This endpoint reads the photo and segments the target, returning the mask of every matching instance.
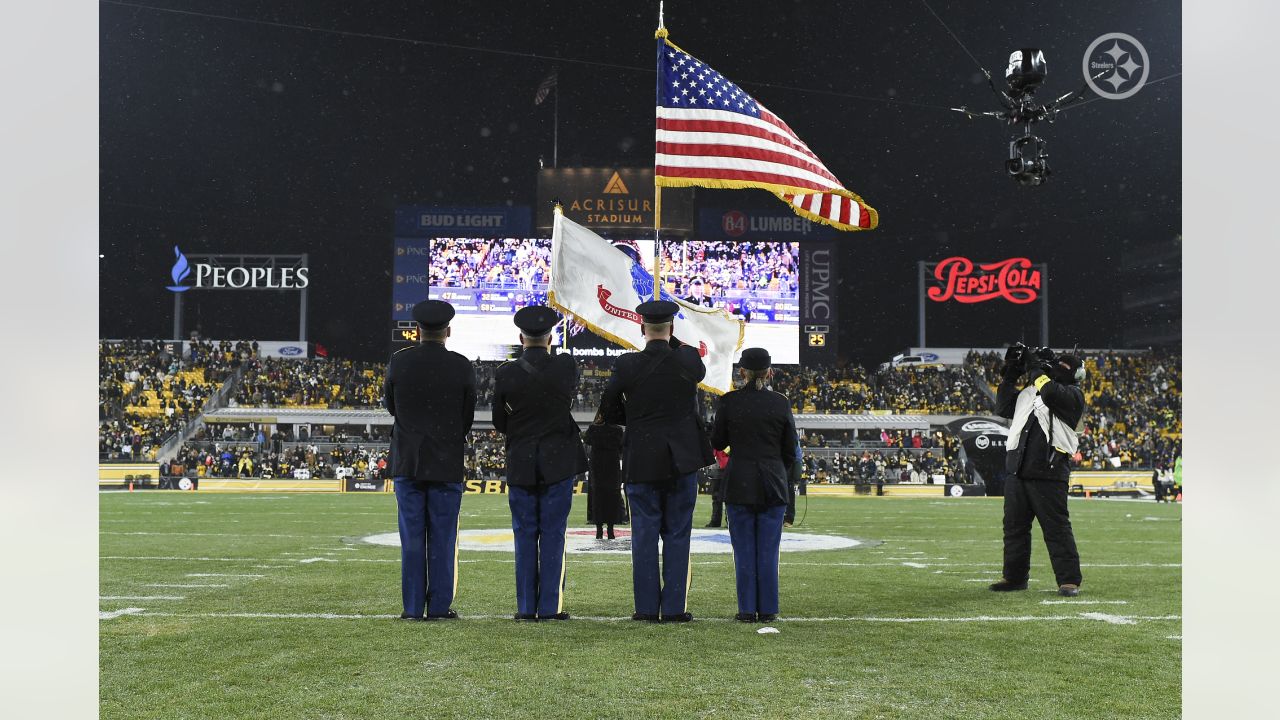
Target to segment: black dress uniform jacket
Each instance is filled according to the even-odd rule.
[[[467,435],[473,423],[476,400],[476,378],[472,363],[461,354],[447,350],[441,342],[426,342],[419,346],[404,349],[393,354],[387,369],[384,390],[384,406],[394,417],[390,454],[392,477],[411,477],[424,482],[461,482],[463,478],[463,455]]]
[[[525,348],[522,356],[539,374],[535,377],[517,362],[507,362],[496,370],[493,422],[496,429],[506,435],[506,462],[507,482],[512,485],[525,486],[553,483],[586,471],[587,461],[577,425],[572,416],[571,397],[576,392],[579,370],[573,359],[566,355],[552,356],[546,348]]]
[[[1013,473],[1024,479],[1035,479],[1068,481],[1070,477],[1070,458],[1049,443],[1037,419],[1033,416],[1029,418],[1022,430],[1018,446],[1006,454],[1006,472]],[[1074,430],[1084,413],[1085,402],[1082,390],[1077,386],[1055,382],[1042,370],[1038,369],[1029,374],[1028,382],[1034,384],[1042,375],[1048,380],[1039,388],[1039,395],[1050,411],[1054,422],[1062,422]],[[1017,383],[1018,374],[1015,370],[1005,372],[997,389],[996,414],[1006,418],[1013,418],[1020,389]]]
[[[722,450],[729,446],[729,461],[725,471],[724,499],[725,503],[763,507],[788,504],[789,491],[788,482],[789,470],[796,462],[797,435],[789,400],[785,396],[767,389],[755,389],[752,384],[744,388],[727,393],[720,400],[711,435],[712,446]]]
[[[715,462],[697,407],[697,384],[705,375],[705,366],[696,349],[675,340],[671,342],[654,340],[642,352],[623,353],[615,362],[612,375],[603,396],[601,410],[605,422],[626,426],[623,453],[623,470],[626,483],[664,483],[675,476],[691,473]]]
[[[588,523],[628,523],[628,513],[622,494],[620,464],[624,433],[620,426],[602,423],[592,423],[586,430],[584,440],[589,449]]]

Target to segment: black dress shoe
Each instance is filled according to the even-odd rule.
[[[1060,596],[1069,597],[1075,597],[1079,595],[1079,586],[1075,584],[1061,584],[1057,592]]]
[[[1000,592],[1021,591],[1027,589],[1028,585],[1027,581],[1015,582],[1003,579],[990,585],[989,588],[991,591]]]
[[[757,617],[755,613],[738,613],[735,615],[735,619],[740,622],[747,623],[752,623],[756,622]]]
[[[610,541],[616,539],[615,532],[613,526],[609,526],[607,533],[607,537]]]
[[[411,615],[402,612],[399,617],[400,620],[420,622],[423,621],[423,616],[417,616]]]
[[[659,615],[655,614],[644,614],[636,612],[632,616],[632,620],[655,623],[660,621]]]
[[[539,619],[537,615],[533,614],[528,614],[516,613],[513,617],[514,620],[519,621],[536,621]]]
[[[687,612],[671,615],[663,615],[660,622],[667,623],[682,623],[691,622],[693,619],[692,613]]]
[[[561,621],[570,619],[570,614],[566,612],[562,612],[551,615],[540,615],[536,617],[540,621],[547,621],[552,620]]]
[[[758,619],[758,622],[764,623],[768,623],[773,622],[777,619],[777,614],[769,614],[761,613],[757,615]]]
[[[450,609],[444,614],[429,614],[424,617],[424,620],[430,621],[445,620],[454,620],[459,619],[459,615],[454,610]]]
[[[704,527],[709,528],[720,528],[722,524],[718,523],[712,523],[708,522]]]

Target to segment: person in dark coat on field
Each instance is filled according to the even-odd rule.
[[[1004,559],[1002,579],[988,587],[997,592],[1026,590],[1030,569],[1032,520],[1039,521],[1059,588],[1058,594],[1068,597],[1078,596],[1081,579],[1080,560],[1069,517],[1068,498],[1071,456],[1075,454],[1086,401],[1078,384],[1085,378],[1081,359],[1072,355],[1055,356],[1048,348],[1035,352],[1016,344],[1007,351],[996,399],[996,415],[1012,419],[1007,445],[1004,491]],[[1025,373],[1028,384],[1020,389],[1017,382]]]
[[[549,350],[553,328],[561,318],[549,307],[537,305],[520,309],[514,317],[523,349],[519,359],[503,364],[496,370],[494,384],[493,423],[496,430],[506,435],[506,478],[514,538],[517,611],[515,620],[566,620],[570,616],[563,610],[565,538],[576,476],[587,470],[587,461],[577,425],[572,416],[572,397],[577,389],[579,370],[571,355],[552,355]]]
[[[643,317],[641,332],[647,342],[643,351],[623,354],[615,362],[600,408],[605,422],[626,426],[623,451],[623,468],[632,525],[634,620],[653,622],[687,622],[693,619],[686,606],[691,579],[690,551],[693,514],[697,497],[697,470],[715,462],[698,410],[697,389],[707,370],[697,350],[673,337],[673,324],[679,305],[661,300],[641,303],[635,311]],[[662,540],[662,567],[659,575],[658,540]]]
[[[796,462],[798,441],[790,403],[786,397],[769,389],[767,384],[772,375],[770,354],[763,348],[749,348],[743,351],[740,361],[743,388],[725,394],[720,400],[711,435],[712,446],[720,449],[731,448],[725,482],[725,499],[734,558],[738,608],[736,619],[742,622],[772,622],[779,611],[779,587],[778,570],[781,536],[789,492],[789,470]]]
[[[615,540],[615,525],[628,523],[628,513],[622,493],[621,459],[624,431],[622,427],[605,423],[601,415],[597,412],[596,420],[585,430],[584,439],[589,448],[588,501],[588,522],[596,525],[596,539],[604,539],[606,525],[608,539]]]
[[[475,370],[468,358],[444,348],[455,309],[448,303],[429,299],[414,306],[413,315],[419,327],[422,344],[395,352],[387,367],[384,390],[384,406],[394,418],[390,449],[390,461],[398,509],[402,559],[403,620],[457,619],[457,613],[450,607],[456,590],[458,519],[463,488],[463,449],[473,422],[476,402]]]

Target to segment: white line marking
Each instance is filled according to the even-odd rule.
[[[146,609],[140,608],[125,608],[117,610],[101,612],[99,612],[99,620],[112,619],[117,618],[123,615],[134,615],[144,613]]]
[[[149,530],[138,530],[126,533],[121,530],[99,530],[100,536],[175,536],[209,538],[322,538],[326,536],[288,536],[288,534],[271,533],[259,534],[237,533],[156,533]]]
[[[262,578],[266,575],[258,574],[240,574],[218,573],[187,573],[185,577],[234,577],[257,578]]]
[[[1108,604],[1121,605],[1128,604],[1128,601],[1122,600],[1043,600],[1040,604],[1047,605],[1097,605]]]
[[[1166,637],[1166,639],[1177,640],[1182,640],[1182,636],[1180,635],[1171,635]]]
[[[260,558],[204,557],[151,556],[100,556],[100,560],[136,560],[159,561],[188,561],[192,562],[201,561],[232,562],[269,562],[269,560]]]
[[[148,601],[175,601],[184,600],[185,596],[100,596],[99,601],[118,601],[125,600]]]
[[[172,588],[225,588],[230,586],[226,584],[148,584],[143,587]]]
[[[306,564],[318,562],[337,562],[339,561],[330,558],[322,557],[314,557],[300,560],[297,561],[302,564]]]
[[[912,624],[919,623],[1025,622],[1090,621],[1102,620],[1110,624],[1135,624],[1139,621],[1164,621],[1181,620],[1181,615],[1158,616],[1119,616],[1096,613],[1082,613],[1078,615],[971,616],[951,617],[891,617],[869,616],[795,617],[780,617],[776,622],[855,622]],[[371,619],[382,620],[399,618],[393,614],[288,613],[190,613],[145,612],[149,617],[272,619]],[[633,622],[629,616],[583,616],[573,615],[571,620],[610,623]],[[510,621],[511,615],[468,615],[462,615],[462,621],[475,620]],[[698,617],[695,622],[729,623],[737,621],[726,617]],[[133,609],[136,613],[145,611],[141,609]]]
[[[917,568],[926,568],[930,566],[925,564],[914,562],[902,562],[902,566]]]
[[[1111,615],[1103,613],[1093,612],[1080,613],[1082,617],[1104,621],[1111,624],[1118,624],[1129,625],[1136,624],[1136,620],[1131,617]]]

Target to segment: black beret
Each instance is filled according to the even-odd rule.
[[[560,315],[550,308],[542,305],[533,305],[522,308],[514,314],[514,323],[526,337],[541,337],[550,332],[561,319]]]
[[[743,368],[750,370],[763,370],[768,369],[771,365],[771,358],[769,352],[763,348],[754,347],[745,349],[742,353],[738,364]]]
[[[428,300],[415,304],[412,311],[413,319],[426,330],[439,330],[448,326],[455,314],[453,306],[447,302],[436,300]]]
[[[674,302],[663,300],[652,300],[640,304],[636,308],[636,312],[644,317],[644,322],[652,324],[670,322],[679,311],[679,306]]]

